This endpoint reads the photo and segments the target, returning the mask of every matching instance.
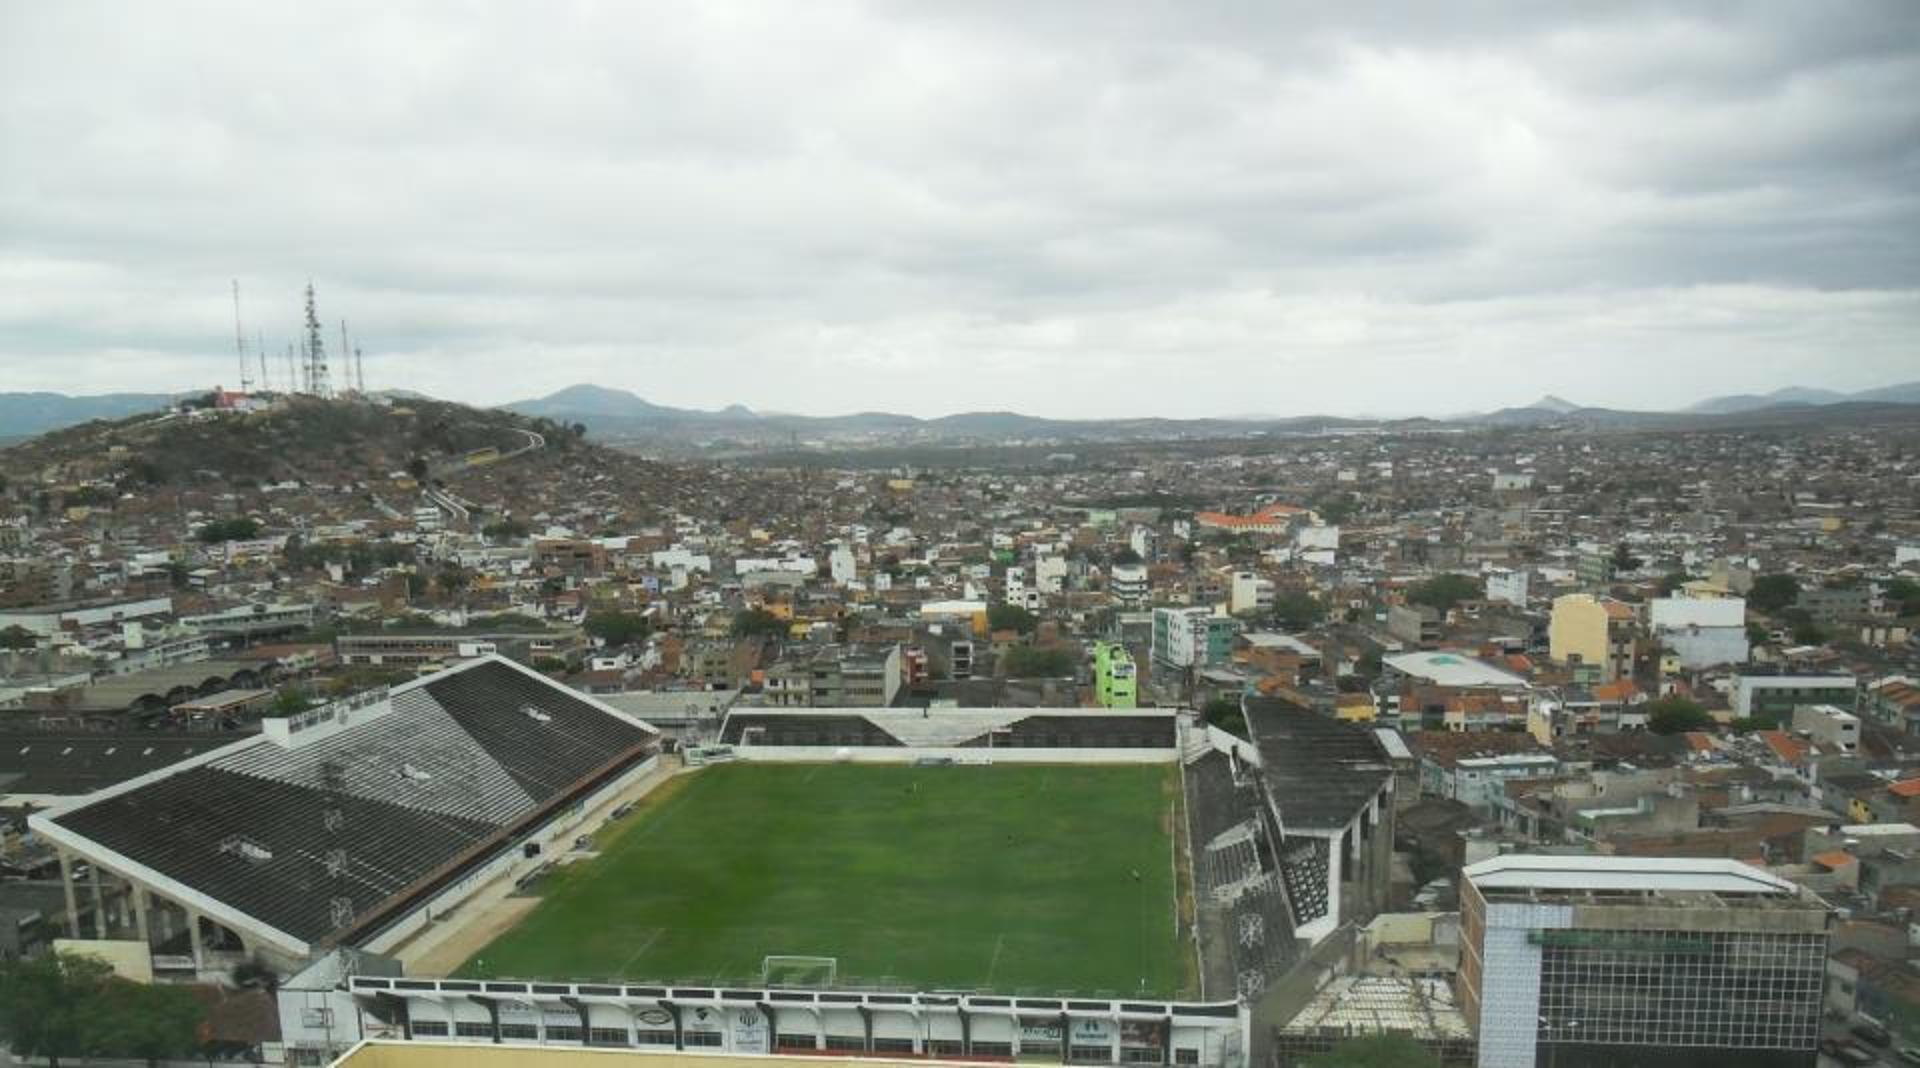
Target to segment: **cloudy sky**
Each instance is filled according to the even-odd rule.
[[[659,403],[829,413],[878,408],[926,415],[994,407],[1055,416],[1449,412],[1527,402],[1548,391],[1588,404],[1672,408],[1714,393],[1804,384],[1853,389],[1920,378],[1920,3],[1548,4],[1030,3],[352,3],[115,4],[0,0],[0,390],[177,390],[235,380],[230,280],[240,279],[246,321],[277,354],[295,337],[300,287],[314,279],[332,345],[342,316],[365,350],[368,384],[501,403],[585,380],[633,390]]]

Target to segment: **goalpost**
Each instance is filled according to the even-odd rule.
[[[821,988],[833,986],[837,976],[837,957],[790,955],[767,955],[763,963],[763,985],[770,987],[809,988]]]

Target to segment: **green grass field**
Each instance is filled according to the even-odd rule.
[[[544,898],[525,919],[461,966],[461,976],[760,982],[763,958],[775,954],[837,957],[840,984],[887,980],[927,988],[1181,994],[1189,971],[1186,949],[1174,929],[1175,891],[1170,835],[1179,782],[1172,767],[752,765],[716,766],[672,781],[633,814],[598,833],[600,857],[560,868],[538,888]]]

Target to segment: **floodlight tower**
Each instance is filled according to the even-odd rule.
[[[366,386],[364,376],[364,359],[362,350],[357,345],[353,351],[355,367],[356,388],[358,392],[364,395],[366,391]]]
[[[256,351],[259,363],[261,391],[266,392],[271,391],[270,380],[268,369],[268,358],[265,351],[263,331],[256,331]]]
[[[353,351],[349,343],[347,327],[347,322],[344,318],[340,321],[341,357],[343,361],[343,374],[345,389],[350,392],[354,389]]]
[[[317,315],[314,288],[310,280],[306,290],[306,301],[307,353],[309,369],[309,391],[317,396],[325,398],[331,395],[330,382],[321,326]]]

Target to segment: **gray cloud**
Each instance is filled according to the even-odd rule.
[[[1830,10],[1816,5],[1525,5],[1109,4],[1054,4],[419,5],[7,5],[0,15],[0,388],[183,388],[233,380],[227,279],[237,276],[272,351],[291,339],[306,278],[366,342],[370,381],[479,402],[501,402],[585,379],[634,389],[662,403],[827,412],[881,407],[930,414],[987,406],[1061,415],[1459,409],[1522,402],[1549,390],[1591,403],[1670,407],[1708,393],[1802,382],[1855,389],[1920,375],[1920,9],[1902,0]]]

